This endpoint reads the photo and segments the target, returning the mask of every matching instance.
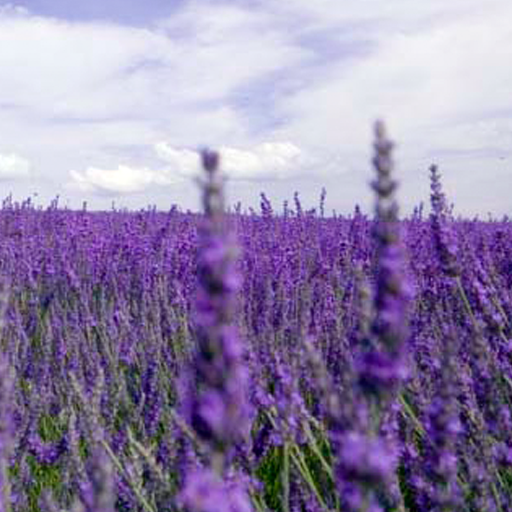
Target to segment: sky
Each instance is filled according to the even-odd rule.
[[[512,23],[512,3],[508,0],[431,0],[422,3],[403,0],[144,0],[21,0],[16,3],[0,3],[0,198],[12,193],[16,201],[30,197],[38,204],[48,204],[57,194],[61,205],[79,209],[85,200],[90,209],[110,209],[112,205],[136,209],[154,205],[165,210],[175,203],[186,209],[199,209],[198,149],[206,146],[219,149],[227,183],[228,202],[256,207],[263,191],[278,209],[298,191],[305,209],[318,206],[322,187],[327,188],[326,210],[350,214],[356,203],[370,213],[373,199],[369,184],[373,177],[371,162],[372,125],[377,118],[384,119],[396,147],[394,153],[401,211],[408,214],[416,204],[429,201],[428,166],[438,163],[447,195],[460,215],[512,215]]]

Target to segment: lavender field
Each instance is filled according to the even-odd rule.
[[[412,216],[398,220],[399,189],[393,178],[393,149],[382,124],[376,123],[373,164],[367,166],[375,197],[375,216],[366,216],[356,207],[350,217],[325,213],[325,193],[314,210],[304,210],[297,195],[288,205],[274,205],[262,194],[260,211],[224,207],[222,165],[215,152],[203,151],[203,214],[183,213],[181,209],[95,212],[62,209],[57,202],[44,209],[6,199],[0,212],[1,341],[0,382],[0,511],[290,512],[465,511],[512,511],[512,223],[507,219],[486,221],[456,218],[442,190],[441,174],[434,165],[423,173],[431,182],[430,208],[418,207]]]

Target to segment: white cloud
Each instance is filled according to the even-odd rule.
[[[0,154],[0,181],[16,180],[25,178],[30,175],[31,166],[28,160],[16,154]]]
[[[156,153],[160,158],[168,163],[172,172],[185,177],[190,177],[197,173],[199,162],[198,152],[190,149],[178,149],[165,142],[157,142],[154,147]]]
[[[46,117],[107,119],[112,116],[137,117],[161,117],[162,109],[182,108],[185,103],[190,110],[199,102],[222,101],[234,90],[251,80],[294,63],[307,51],[290,43],[285,35],[271,28],[262,32],[262,17],[240,8],[223,8],[221,13],[197,3],[192,3],[170,21],[152,29],[135,28],[109,23],[87,23],[69,22],[28,14],[23,16],[13,15],[10,9],[0,16],[0,84],[3,100]]]
[[[23,16],[0,16],[0,80],[3,100],[40,116],[53,117],[79,117],[94,118],[100,116],[104,118],[115,115],[126,115],[132,107],[148,108],[153,97],[146,73],[136,71],[137,66],[143,66],[147,59],[163,62],[176,56],[174,45],[164,37],[146,30],[99,23],[73,23],[29,15]]]
[[[5,16],[13,17],[17,16],[21,17],[29,15],[29,11],[25,7],[16,5],[11,3],[0,5],[0,17]]]
[[[448,3],[443,0],[432,0],[423,3],[413,4],[408,0],[389,0],[385,2],[378,0],[359,0],[335,7],[332,0],[317,0],[313,2],[306,0],[290,0],[274,8],[281,12],[294,13],[304,16],[308,16],[308,21],[335,24],[342,22],[373,21],[379,21],[406,30],[408,24],[420,21],[435,21],[432,17],[443,20],[447,16],[458,16],[477,11],[486,11],[504,5],[503,0],[490,0],[484,4],[479,0],[452,0]]]
[[[75,170],[72,177],[73,188],[66,191],[78,195],[93,193],[106,194],[153,190],[156,182],[170,177],[153,162],[140,158],[159,140],[173,140],[178,147],[195,147],[206,142],[217,147],[223,143],[250,144],[252,140],[250,119],[231,103],[232,94],[256,80],[296,64],[309,51],[295,44],[288,36],[273,27],[268,15],[233,6],[212,9],[200,2],[187,2],[172,19],[146,29],[101,22],[71,22],[44,17],[12,7],[0,11],[0,140],[16,148],[21,147],[38,156],[38,171],[59,188],[70,168]],[[173,179],[187,171],[181,162],[173,172]],[[118,168],[118,161],[131,161],[138,163]],[[141,151],[132,161],[130,152]]]
[[[184,180],[190,180],[200,175],[200,160],[198,151],[174,147],[164,141],[154,145],[155,154],[168,165],[159,169],[139,168],[123,165],[113,169],[89,167],[83,172],[74,170],[70,171],[71,181],[69,187],[101,195],[127,195],[147,191],[156,186],[163,187],[173,186]],[[222,170],[229,180],[250,182],[259,181],[279,181],[301,176],[309,161],[297,146],[289,142],[266,142],[247,149],[224,146],[219,148]]]
[[[230,180],[249,181],[272,181],[288,179],[300,175],[308,161],[301,149],[291,142],[266,142],[247,149],[226,146],[222,146],[218,148],[221,158],[221,166],[223,171]],[[165,142],[160,142],[155,145],[155,149],[159,157],[166,161],[170,166],[170,172],[186,177],[198,174],[198,157],[197,152],[186,149],[178,149]]]
[[[405,0],[353,0],[342,4],[327,0],[290,0],[286,2],[252,2],[184,0],[171,18],[144,29],[112,23],[72,22],[41,17],[12,5],[0,8],[0,141],[14,153],[30,155],[53,187],[60,186],[71,168],[75,192],[80,201],[85,194],[151,194],[160,187],[187,200],[185,181],[197,171],[197,153],[189,149],[204,143],[221,148],[224,169],[239,190],[251,191],[255,181],[272,182],[272,191],[284,190],[290,180],[307,176],[320,187],[329,179],[337,187],[335,175],[344,170],[350,181],[350,205],[355,195],[371,197],[368,188],[370,124],[377,115],[387,119],[392,137],[399,142],[397,157],[400,169],[416,170],[438,153],[453,167],[471,168],[475,182],[484,183],[499,175],[505,182],[502,189],[512,188],[511,178],[504,174],[505,159],[494,165],[496,153],[512,154],[512,126],[508,118],[512,105],[508,84],[512,83],[512,68],[503,63],[512,61],[512,4],[506,0],[433,1],[419,5]],[[507,195],[481,185],[479,189],[503,211],[508,207]],[[401,178],[409,199],[416,201],[419,179],[410,172]],[[475,205],[466,193],[454,198],[457,204]],[[478,153],[478,165],[466,165],[470,153]],[[252,191],[239,198],[247,202]]]
[[[396,155],[407,197],[418,201],[418,176],[433,158],[445,161],[447,151],[453,151],[447,174],[466,165],[463,152],[478,151],[488,156],[486,169],[481,171],[487,180],[496,173],[502,176],[502,165],[496,162],[496,152],[512,153],[512,132],[508,116],[512,108],[512,98],[507,84],[512,83],[512,68],[503,64],[512,61],[512,31],[508,22],[512,14],[512,5],[501,1],[502,8],[456,16],[440,17],[413,33],[405,33],[392,26],[371,52],[350,63],[336,62],[318,74],[318,79],[309,87],[288,96],[281,104],[281,113],[290,121],[274,132],[275,137],[291,138],[327,151],[336,148],[351,168],[359,161],[359,167],[365,169],[371,141],[371,122],[380,115],[388,122],[392,137],[399,142]],[[475,205],[465,201],[465,194],[453,198],[463,209]],[[502,210],[506,202],[505,198],[494,195],[496,207]],[[366,186],[367,175],[361,174],[361,194]]]
[[[165,172],[154,171],[147,168],[137,168],[121,165],[116,169],[101,169],[93,167],[88,168],[83,172],[79,172],[73,169],[70,173],[73,181],[69,186],[74,186],[85,192],[90,192],[105,195],[117,195],[132,194],[142,192],[154,186],[166,186],[173,183],[172,177]]]
[[[282,180],[295,177],[302,173],[306,164],[304,154],[295,144],[288,142],[268,142],[256,146],[252,149],[246,150],[228,147],[221,147],[220,152],[223,164],[223,169],[230,178],[237,180],[258,181],[262,180],[269,181]]]

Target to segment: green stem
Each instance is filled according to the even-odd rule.
[[[306,463],[303,458],[302,454],[296,445],[292,445],[292,449],[289,453],[292,461],[296,466],[304,480],[309,486],[320,504],[325,510],[329,511],[329,508],[323,499],[320,493],[308,468]],[[271,410],[267,410],[266,414],[273,427],[276,428],[276,424]]]
[[[417,417],[412,408],[403,395],[404,394],[400,394],[399,399],[404,411],[414,424],[418,432],[422,437],[426,434],[423,426]]]
[[[293,446],[294,450],[290,454],[292,460],[296,466],[304,480],[309,486],[313,492],[317,499],[320,505],[327,511],[329,511],[329,508],[323,499],[315,483],[312,475],[307,466],[299,449],[295,445]]]
[[[139,487],[130,479],[123,466],[110,447],[104,440],[101,440],[101,443],[104,448],[119,472],[124,479],[132,489],[137,498],[143,507],[147,512],[158,512],[148,501],[144,496],[141,491]]]
[[[268,512],[268,508],[261,498],[257,495],[252,493],[251,498],[252,502],[257,512]]]
[[[283,512],[289,512],[290,484],[290,468],[289,451],[289,447],[288,442],[285,442],[283,449],[283,462],[281,474],[281,479],[283,491]]]
[[[500,303],[496,300],[494,296],[493,297],[492,295],[491,300],[494,305],[498,310],[504,321],[507,327],[511,326],[508,318]]]
[[[162,483],[168,484],[168,482],[162,470],[162,469],[153,456],[144,446],[135,439],[132,432],[130,428],[128,428],[128,438],[130,443],[139,454],[141,456],[142,456],[148,465]]]
[[[463,287],[462,282],[460,276],[456,276],[455,279],[456,285],[463,302],[466,310],[470,318],[474,328],[477,333],[479,331],[479,327],[475,317],[467,296]]]
[[[319,447],[314,434],[308,422],[305,422],[304,427],[305,433],[311,444],[311,448],[316,455],[320,461],[322,466],[326,472],[330,479],[335,486],[336,484],[332,468],[328,461],[326,459],[321,452],[320,447]],[[338,512],[340,508],[339,498],[337,493],[335,493],[335,507]]]
[[[495,484],[493,483],[491,483],[491,488],[493,495],[498,511],[498,512],[502,512],[502,507],[501,507],[499,494]]]
[[[334,483],[334,477],[332,469],[330,465],[322,454],[319,447],[317,443],[314,435],[308,423],[304,423],[304,428],[306,435],[311,444],[311,448],[320,461],[322,466],[331,480]]]

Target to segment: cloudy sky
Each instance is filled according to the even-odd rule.
[[[114,204],[134,208],[155,204],[163,209],[176,202],[184,208],[197,209],[197,148],[205,145],[220,148],[227,176],[229,201],[256,206],[262,190],[278,205],[298,190],[306,207],[316,206],[323,185],[327,190],[327,208],[349,213],[356,202],[369,210],[372,199],[368,184],[373,175],[369,165],[372,121],[379,117],[385,119],[396,146],[397,174],[401,183],[399,198],[404,212],[428,197],[428,165],[434,161],[440,165],[448,194],[461,214],[512,214],[512,9],[511,0],[430,0],[422,3],[403,0],[143,0],[24,0],[0,6],[0,196],[12,192],[18,200],[37,193],[36,201],[46,203],[59,193],[62,203],[78,208],[85,199],[92,208],[110,208]]]

